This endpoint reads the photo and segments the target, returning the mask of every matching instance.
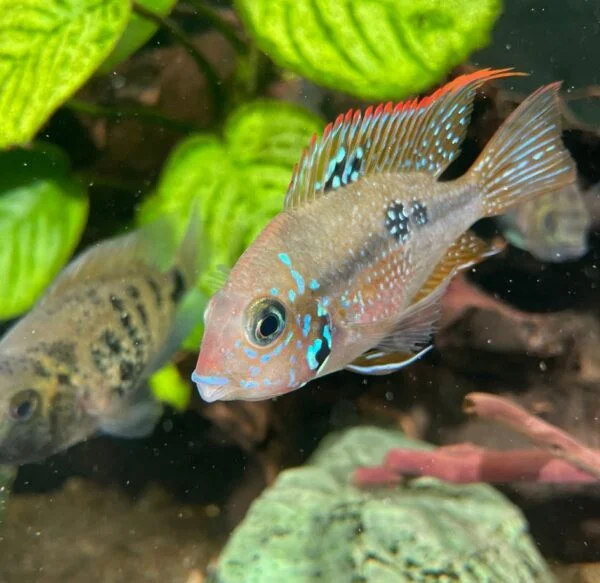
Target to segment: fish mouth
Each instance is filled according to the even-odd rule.
[[[227,377],[213,376],[205,376],[199,375],[194,371],[192,374],[192,380],[196,385],[201,398],[205,401],[210,403],[220,400],[227,400],[226,397],[230,387],[228,387],[230,381]]]

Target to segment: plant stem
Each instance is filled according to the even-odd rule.
[[[225,102],[224,95],[221,88],[221,81],[213,67],[208,61],[197,49],[182,29],[172,20],[166,17],[159,15],[134,1],[132,10],[140,16],[162,27],[178,42],[186,49],[188,53],[194,60],[198,68],[205,76],[212,98],[215,114],[217,118],[223,113]]]
[[[87,114],[94,117],[100,117],[117,120],[122,119],[139,119],[149,124],[156,125],[170,129],[182,133],[194,133],[205,129],[193,124],[167,117],[149,108],[128,106],[116,108],[104,106],[73,98],[64,104],[64,107],[76,112]]]
[[[202,0],[186,0],[192,6],[196,14],[202,17],[211,23],[215,29],[219,31],[230,43],[236,52],[241,55],[246,55],[249,51],[247,44],[239,37],[233,26],[232,26],[222,18],[216,10],[209,6]]]

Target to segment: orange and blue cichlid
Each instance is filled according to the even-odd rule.
[[[430,339],[439,315],[441,297],[454,273],[500,250],[501,245],[484,243],[466,230],[481,217],[499,215],[515,205],[569,185],[575,181],[574,163],[562,143],[558,98],[559,82],[543,87],[526,99],[501,126],[469,171],[457,180],[440,182],[439,177],[458,154],[468,126],[476,90],[484,82],[517,74],[508,69],[480,71],[459,77],[423,99],[347,113],[326,128],[321,139],[313,139],[293,173],[282,212],[271,221],[235,265],[223,287],[212,298],[205,312],[205,333],[193,378],[204,400],[262,400],[295,390],[314,379],[344,368],[369,374],[384,374],[407,365],[430,347]]]

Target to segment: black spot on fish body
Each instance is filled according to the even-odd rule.
[[[66,365],[71,368],[75,367],[77,363],[75,344],[61,341],[57,341],[48,345],[43,345],[43,349],[45,350],[46,354],[58,362]]]
[[[131,299],[135,301],[135,306],[138,313],[141,321],[144,327],[148,328],[148,316],[145,308],[141,300],[140,301],[141,295],[139,289],[131,284],[126,287],[126,293]]]
[[[86,293],[86,294],[88,298],[93,304],[97,305],[101,303],[101,300],[96,290],[92,288],[89,288]]]
[[[107,359],[105,353],[98,348],[93,345],[90,349],[90,356],[94,365],[98,371],[104,374],[108,371],[108,364]]]
[[[126,292],[129,297],[133,299],[139,299],[140,297],[140,293],[137,287],[131,284],[126,287]]]
[[[428,211],[426,205],[422,201],[414,200],[411,205],[411,213],[415,223],[419,226],[424,226],[429,222]]]
[[[148,329],[148,316],[145,308],[141,302],[136,302],[135,306],[138,313],[140,317],[140,319],[145,328]]]
[[[57,380],[60,385],[68,386],[71,385],[71,378],[70,376],[66,374],[61,373],[57,375]]]
[[[146,281],[152,292],[156,303],[157,307],[160,307],[162,303],[162,297],[160,287],[156,281],[151,277],[146,277]]]
[[[175,268],[173,271],[173,289],[171,293],[171,299],[173,303],[177,303],[181,298],[184,294],[186,289],[185,282],[183,275],[179,269]]]
[[[47,378],[51,377],[51,374],[49,370],[45,367],[44,367],[42,363],[36,359],[33,359],[32,362],[33,369],[36,375],[40,377]]]
[[[133,380],[136,375],[136,368],[135,364],[128,360],[124,360],[119,363],[120,376],[122,383],[129,383]]]
[[[112,307],[117,311],[122,324],[128,330],[131,326],[131,319],[129,314],[122,299],[114,295],[110,295],[110,300]]]
[[[129,388],[134,385],[139,375],[143,370],[147,361],[148,344],[147,342],[148,338],[142,334],[142,330],[135,325],[127,309],[124,301],[117,296],[111,294],[110,299],[111,303],[117,314],[122,325],[127,333],[127,337],[130,345],[129,349],[121,342],[122,350],[119,357],[113,356],[119,360],[112,363],[113,366],[118,366],[119,374],[123,385],[122,388]]]
[[[110,352],[114,354],[120,354],[122,351],[122,346],[120,341],[116,335],[112,331],[107,329],[103,332],[102,336],[102,340],[108,347]]]
[[[385,227],[387,232],[395,239],[399,242],[406,242],[410,236],[410,223],[409,216],[403,204],[397,200],[393,200],[388,206],[385,212]]]

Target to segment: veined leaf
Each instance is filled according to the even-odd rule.
[[[173,213],[180,218],[183,232],[189,216],[191,203],[197,200],[202,218],[206,226],[210,249],[201,249],[200,253],[210,253],[206,271],[200,278],[199,287],[207,296],[214,292],[214,282],[220,266],[231,267],[240,255],[276,213],[282,210],[284,198],[294,165],[314,134],[322,130],[324,122],[306,110],[283,102],[258,101],[244,106],[230,116],[225,127],[223,140],[211,135],[192,136],[178,146],[171,156],[163,172],[155,193],[145,201],[140,210],[138,221],[144,223],[166,213]],[[202,332],[200,316],[199,325],[183,346],[195,349]]]
[[[68,160],[61,151],[53,147],[39,144],[32,150],[17,149],[0,153],[0,232],[2,236],[2,245],[0,253],[0,271],[3,275],[0,287],[0,319],[7,319],[18,315],[31,307],[69,258],[78,242],[86,222],[88,210],[88,200],[85,188],[70,177]]]
[[[0,113],[2,120],[0,127],[0,148],[29,142],[52,113],[84,83],[113,48],[125,27],[130,13],[130,0],[6,0],[0,0]]]
[[[503,7],[500,0],[234,0],[240,15],[259,46],[278,65],[287,68],[317,83],[368,99],[400,99],[427,89],[439,81],[455,66],[463,62],[471,52],[488,44],[492,27]]]
[[[115,47],[109,56],[100,67],[98,72],[105,74],[112,71],[148,41],[156,31],[158,27],[147,19],[133,13],[125,31]],[[161,16],[167,16],[177,2],[177,0],[138,0],[139,4],[151,10],[155,13]]]

